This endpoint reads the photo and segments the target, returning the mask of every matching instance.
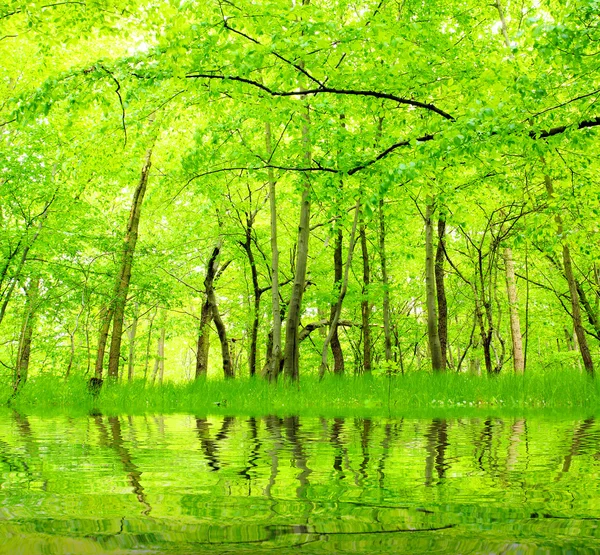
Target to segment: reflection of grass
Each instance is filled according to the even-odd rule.
[[[140,382],[113,384],[106,383],[96,399],[88,392],[86,380],[75,377],[67,381],[46,375],[31,379],[12,402],[12,406],[29,410],[62,409],[72,412],[96,409],[104,413],[186,412],[232,414],[299,414],[333,416],[338,415],[401,415],[409,412],[422,411],[427,413],[517,411],[532,409],[580,410],[587,413],[600,411],[600,385],[574,370],[533,372],[521,377],[509,373],[491,378],[449,373],[441,375],[419,373],[391,377],[365,377],[327,378],[322,382],[310,377],[302,378],[299,385],[288,384],[283,380],[274,385],[258,380],[245,379],[226,381],[210,380],[181,384],[166,383],[161,386],[151,386]],[[5,404],[11,393],[10,386],[4,385],[0,390],[0,401]]]

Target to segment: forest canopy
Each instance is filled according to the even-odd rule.
[[[298,379],[303,375],[433,372],[501,373],[573,366],[593,377],[600,353],[599,173],[598,168],[600,2],[588,0],[445,1],[249,0],[87,0],[50,3],[9,0],[0,9],[0,374],[17,390],[30,374],[176,382],[212,376]]]

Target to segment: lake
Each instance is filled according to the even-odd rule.
[[[0,552],[25,554],[252,553],[597,553],[600,549],[600,422],[591,417],[472,418],[379,418],[239,417],[195,415],[118,416],[33,416],[7,411],[0,413]]]

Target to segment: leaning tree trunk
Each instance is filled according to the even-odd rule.
[[[442,364],[442,355],[438,327],[438,321],[436,307],[435,275],[434,266],[433,241],[433,230],[432,221],[433,207],[431,203],[427,203],[425,219],[426,235],[426,294],[427,326],[428,340],[431,354],[432,368],[434,372],[441,372],[445,370]]]
[[[334,336],[339,341],[337,334],[339,318],[340,318],[343,301],[346,295],[350,268],[351,267],[360,210],[360,198],[356,201],[354,219],[349,244],[345,268],[343,273],[336,282],[340,284],[340,292],[336,304],[332,307],[329,332],[324,342],[322,353],[322,359],[320,369],[320,378],[322,379],[327,368],[327,357],[328,347],[331,342],[333,351],[333,342]],[[338,256],[340,260],[336,260],[336,274],[338,263],[341,271],[341,233],[339,233],[338,238],[340,245]],[[337,375],[341,375],[344,369],[342,357],[341,366],[341,371],[337,366],[337,360],[334,372]],[[342,356],[341,346],[339,346],[339,356]],[[333,352],[335,357],[336,351]]]
[[[441,368],[444,372],[447,368],[448,323],[447,312],[447,302],[445,290],[445,275],[444,270],[445,248],[446,223],[444,214],[440,213],[437,229],[438,233],[438,241],[435,259],[435,278],[437,302],[438,332],[441,354]]]
[[[282,329],[280,300],[279,295],[279,252],[278,247],[277,224],[276,183],[272,167],[268,171],[270,214],[271,258],[271,286],[272,336],[268,358],[270,357],[270,365],[267,374],[268,379],[272,381],[277,379],[280,370],[282,353],[281,352],[281,333]],[[265,133],[266,149],[269,156],[272,156],[271,135],[271,130],[269,122],[265,123]]]
[[[361,223],[359,232],[361,244],[361,248],[363,267],[363,282],[361,308],[363,344],[363,372],[370,373],[372,368],[371,335],[370,330],[370,317],[371,305],[369,301],[370,269],[368,247],[366,235],[366,229],[364,222]]]
[[[20,336],[19,345],[13,384],[13,391],[16,395],[20,386],[26,383],[27,379],[31,353],[31,348],[34,325],[34,320],[35,312],[37,307],[39,291],[39,277],[31,280],[26,289],[26,303],[24,316]]]
[[[126,235],[125,236],[121,267],[115,290],[113,322],[113,326],[109,356],[108,376],[116,380],[118,378],[124,314],[131,276],[134,253],[138,237],[138,231],[142,205],[147,186],[148,178],[151,165],[152,147],[147,152],[145,162],[141,174],[139,182],[134,194]]]
[[[513,349],[513,363],[515,374],[524,374],[524,360],[518,303],[514,265],[511,248],[504,248],[504,256],[506,275],[507,289],[509,304],[511,333]]]
[[[235,376],[230,350],[230,347],[225,326],[220,315],[215,297],[214,290],[211,290],[209,294],[209,299],[211,306],[214,321],[221,345],[222,359],[224,377],[227,379],[234,378]]]
[[[563,240],[562,251],[564,274],[568,284],[570,293],[572,310],[572,316],[575,332],[577,337],[582,358],[586,372],[592,377],[594,377],[594,366],[587,340],[585,330],[583,326],[577,286],[573,271],[570,250],[567,242]],[[547,193],[550,198],[554,195],[554,191],[552,179],[547,173],[544,178]],[[562,219],[558,213],[555,218],[558,226],[557,232],[559,237],[563,237],[563,230]]]
[[[298,338],[302,299],[305,287],[309,245],[310,228],[311,184],[308,172],[303,177],[304,181],[302,195],[299,227],[298,231],[297,250],[294,279],[291,296],[287,312],[286,329],[286,336],[284,354],[284,374],[287,379],[294,381],[299,381],[299,343]],[[309,109],[307,105],[304,124],[302,128],[302,140],[304,152],[304,161],[307,168],[311,166],[311,156],[309,132]]]

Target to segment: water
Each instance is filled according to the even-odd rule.
[[[600,423],[593,419],[521,419],[517,418],[385,419],[274,417],[251,418],[183,415],[153,416],[33,417],[7,411],[0,414],[0,552],[33,554],[168,553],[318,553],[597,553],[600,549]]]

